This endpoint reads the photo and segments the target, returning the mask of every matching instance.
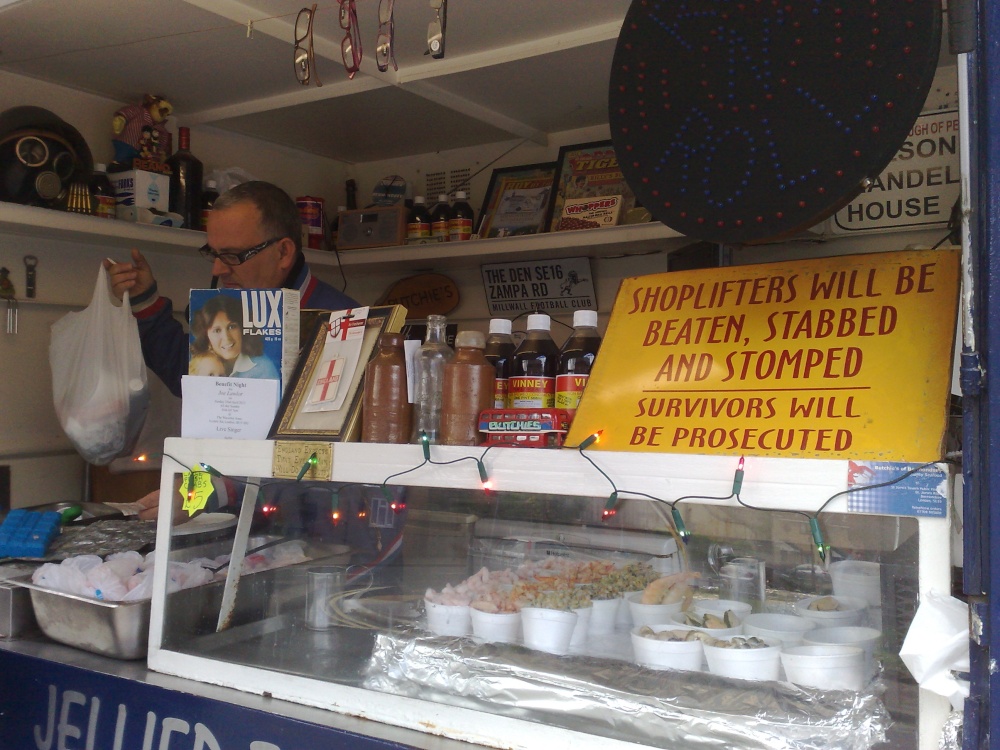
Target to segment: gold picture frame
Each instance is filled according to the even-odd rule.
[[[310,392],[323,352],[327,333],[331,324],[331,317],[320,318],[304,346],[269,433],[269,438],[312,440],[334,442],[354,442],[360,438],[362,398],[365,366],[376,352],[379,336],[386,332],[400,332],[406,317],[406,308],[400,305],[369,308],[358,365],[350,382],[346,386],[349,390],[341,408],[333,411],[307,412],[302,409]],[[334,318],[345,311],[329,313]]]

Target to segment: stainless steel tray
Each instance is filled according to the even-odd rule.
[[[99,654],[121,659],[137,659],[145,657],[147,651],[151,604],[150,600],[131,602],[103,602],[92,598],[54,591],[32,584],[29,576],[22,579],[12,579],[18,584],[29,589],[36,620],[43,633],[53,640]]]
[[[132,602],[105,602],[89,597],[55,591],[35,585],[29,575],[11,578],[11,582],[28,589],[38,626],[47,637],[64,644],[118,659],[143,659],[147,653],[151,606],[151,600]],[[198,632],[207,612],[217,615],[221,601],[223,583],[215,582],[171,593],[168,617],[170,627],[180,633]],[[252,574],[251,579],[260,579],[260,585],[246,588],[254,590],[257,596],[245,596],[237,602],[237,622],[264,616],[273,591],[274,574],[283,568],[274,568]],[[341,564],[349,559],[350,549],[343,545],[327,545],[308,548],[310,560],[287,567],[294,568],[312,565],[318,561]],[[220,546],[216,544],[209,547],[182,550],[187,560],[199,556],[193,552],[215,552]]]

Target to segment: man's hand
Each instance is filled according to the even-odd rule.
[[[131,250],[132,263],[116,263],[109,259],[105,259],[104,266],[108,271],[113,293],[120,301],[124,294],[127,290],[131,298],[135,298],[153,287],[155,281],[150,267],[144,256],[136,249]]]
[[[159,506],[160,490],[157,489],[138,499],[135,503],[143,508],[137,516],[142,520],[157,520]],[[184,521],[188,520],[181,511],[183,499],[176,490],[170,494],[175,503],[173,522],[176,525]]]

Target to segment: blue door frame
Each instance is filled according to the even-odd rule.
[[[992,357],[1000,358],[1000,74],[1000,4],[992,0],[979,0],[976,8],[978,33],[975,49],[969,56],[970,163],[974,166],[969,177],[971,243],[969,248],[973,285],[970,314],[976,341],[963,347],[960,378],[963,395],[964,549],[963,591],[970,597],[972,620],[971,661],[971,695],[965,710],[964,749],[990,748],[990,727],[1000,727],[1000,701],[992,701],[993,694],[1000,696],[1000,673],[990,669],[991,656],[1000,657],[999,629],[994,632],[990,623],[998,622],[1000,554],[990,554],[1000,543],[1000,367],[991,367]],[[992,524],[994,514],[999,522]]]

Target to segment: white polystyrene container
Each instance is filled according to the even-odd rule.
[[[578,617],[577,612],[533,607],[526,607],[521,609],[523,644],[529,648],[559,655],[566,654],[569,649],[573,633]]]
[[[454,636],[465,636],[471,633],[471,620],[470,607],[466,605],[448,605],[435,603],[425,599],[424,604],[427,617],[428,630],[437,635]]]
[[[780,659],[788,681],[799,685],[823,689],[854,690],[861,690],[865,682],[864,651],[861,647],[830,644],[792,646],[780,653]]]
[[[764,639],[769,645],[759,648],[738,649],[704,644],[705,657],[711,673],[727,677],[762,681],[779,679],[780,669],[779,655],[781,650],[780,643]]]
[[[770,613],[754,613],[747,616],[743,623],[743,631],[745,635],[780,641],[784,647],[800,645],[803,641],[804,635],[817,627],[816,621],[790,614]]]
[[[703,649],[701,640],[681,641],[663,641],[639,635],[640,627],[634,627],[630,634],[636,663],[655,669],[671,669],[683,671],[701,671],[703,659]],[[685,630],[680,626],[670,624],[649,626],[655,632],[666,630]]]
[[[665,604],[643,604],[641,600],[643,591],[626,594],[625,599],[628,604],[633,626],[639,626],[671,623],[671,615],[681,611],[683,605],[681,601]]]
[[[834,596],[841,606],[841,610],[833,611],[822,611],[809,609],[809,605],[815,600],[824,597],[812,596],[796,601],[793,605],[793,610],[796,615],[815,621],[818,627],[848,626],[860,624],[866,616],[867,601],[861,598],[842,596]]]
[[[519,638],[521,626],[521,617],[519,612],[507,613],[501,613],[485,612],[472,607],[470,611],[472,632],[475,637],[487,642],[511,643],[516,642]]]

